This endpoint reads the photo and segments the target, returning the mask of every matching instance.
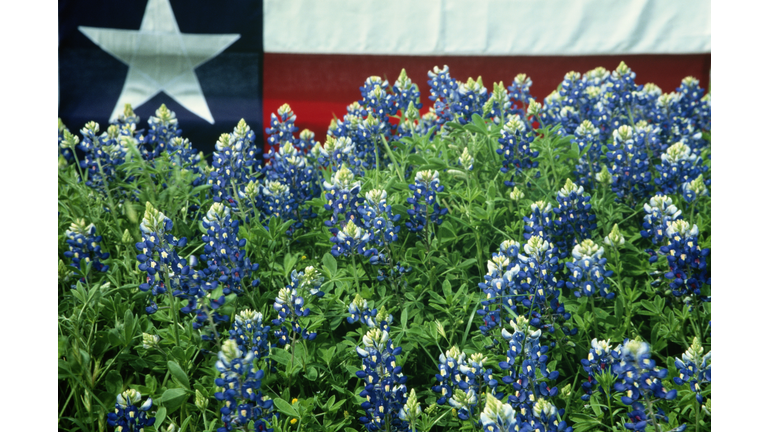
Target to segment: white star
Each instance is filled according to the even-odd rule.
[[[122,90],[109,121],[115,120],[122,111],[125,104],[129,103],[135,108],[140,106],[162,91],[193,113],[213,124],[214,120],[211,114],[194,69],[219,54],[230,45],[240,38],[240,34],[189,34],[181,33],[172,10],[169,0],[149,0],[139,30],[127,30],[87,27],[81,26],[77,28],[102,49],[130,67]]]

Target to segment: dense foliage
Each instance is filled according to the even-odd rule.
[[[162,105],[144,128],[130,106],[105,130],[92,121],[75,134],[59,121],[59,429],[63,430],[178,431],[375,431],[482,430],[486,431],[709,430],[711,406],[710,98],[693,78],[685,78],[675,92],[665,93],[653,84],[637,85],[634,73],[622,62],[615,71],[570,72],[552,94],[540,102],[530,96],[531,79],[520,73],[507,88],[500,82],[487,89],[481,79],[458,82],[446,68],[429,71],[429,111],[422,115],[421,92],[403,72],[392,85],[378,77],[368,77],[344,117],[332,120],[322,144],[310,130],[299,132],[289,105],[272,114],[267,132],[270,149],[263,158],[253,130],[244,122],[220,137],[211,158],[202,157],[183,136],[173,112]]]

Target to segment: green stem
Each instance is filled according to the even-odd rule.
[[[592,325],[595,337],[595,338],[599,338],[600,336],[599,330],[597,322],[597,316],[595,310],[594,295],[593,295],[589,297],[592,311]]]
[[[405,183],[405,179],[401,168],[396,160],[392,151],[386,139],[383,135],[380,135],[385,148],[386,153],[390,158],[391,162],[394,166],[397,173],[401,181]]]
[[[353,251],[351,255],[353,265],[352,270],[355,281],[356,287],[358,292],[361,292],[361,290],[357,273],[357,270],[355,256],[355,252]]]

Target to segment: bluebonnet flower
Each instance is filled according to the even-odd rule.
[[[481,308],[476,312],[483,318],[483,324],[479,328],[484,335],[502,323],[503,319],[501,315],[503,310],[515,311],[516,307],[512,296],[522,294],[514,280],[525,262],[518,260],[519,245],[516,241],[511,240],[501,243],[499,253],[493,253],[491,259],[487,263],[488,272],[484,277],[485,281],[478,285],[487,296],[481,303]]]
[[[636,122],[634,129],[635,133],[635,140],[641,147],[645,147],[645,150],[651,159],[658,160],[664,154],[669,145],[662,140],[661,131],[660,126],[651,124],[644,120]]]
[[[292,271],[290,284],[280,290],[273,306],[278,313],[278,317],[271,322],[277,327],[275,334],[281,346],[293,342],[296,334],[301,335],[302,339],[313,340],[317,337],[317,332],[309,332],[307,328],[301,325],[300,318],[307,317],[310,313],[310,309],[305,306],[305,300],[300,294],[308,293],[317,297],[323,297],[324,293],[318,289],[322,283],[323,279],[318,270],[311,266],[307,266],[303,272]],[[285,325],[287,321],[290,331]]]
[[[399,109],[403,115],[412,103],[416,110],[423,108],[420,102],[420,93],[418,85],[414,84],[408,76],[405,69],[402,69],[400,74],[394,84],[392,88],[394,96],[393,101],[394,111],[395,115]]]
[[[362,175],[362,162],[358,159],[356,146],[353,140],[347,136],[343,136],[336,138],[329,134],[324,145],[317,144],[312,150],[312,154],[317,160],[318,166],[324,168],[330,168],[330,171],[335,174],[343,166],[345,166],[356,175]]]
[[[161,155],[166,152],[172,138],[179,137],[182,131],[178,127],[178,122],[175,113],[162,104],[155,113],[155,116],[150,116],[148,120],[149,129],[146,134],[140,142],[141,153],[146,160],[152,160],[157,158]],[[131,115],[132,111],[125,110],[122,122],[130,122],[133,120]],[[136,117],[136,125],[138,122],[138,117]]]
[[[365,200],[362,204],[358,206],[358,212],[365,228],[371,234],[371,247],[364,252],[369,257],[371,264],[387,264],[391,258],[384,255],[380,249],[387,247],[391,243],[397,241],[400,227],[394,223],[400,220],[400,215],[392,215],[391,206],[387,204],[387,191],[378,189],[372,189],[365,194]]]
[[[437,403],[441,405],[447,403],[457,410],[457,417],[462,420],[469,420],[473,418],[478,408],[478,400],[477,395],[487,393],[494,394],[499,382],[493,378],[492,369],[483,367],[487,359],[482,353],[472,354],[469,358],[455,346],[440,355],[439,373],[434,375],[439,383],[431,388],[440,394]]]
[[[616,292],[609,292],[610,287],[605,278],[612,276],[614,272],[605,270],[605,266],[607,259],[602,257],[605,248],[599,246],[588,238],[573,248],[572,255],[575,261],[566,263],[570,276],[566,286],[575,291],[574,293],[577,298],[583,295],[589,297],[597,293],[608,300],[614,299]]]
[[[524,238],[527,240],[534,236],[538,236],[551,242],[554,238],[555,232],[554,215],[553,217],[552,205],[544,201],[537,201],[531,204],[532,214],[523,218],[524,224]]]
[[[398,417],[402,420],[406,422],[410,425],[409,431],[416,432],[416,426],[415,428],[416,421],[421,414],[422,411],[418,402],[416,394],[415,389],[412,388],[408,396],[407,400],[405,404],[398,414]]]
[[[625,239],[618,226],[618,224],[614,224],[611,231],[608,236],[604,237],[604,244],[605,244],[614,248],[619,248],[623,246],[625,242]]]
[[[81,263],[90,264],[94,270],[101,272],[105,272],[109,269],[108,265],[102,263],[101,261],[109,258],[109,253],[102,251],[100,243],[103,236],[96,236],[96,228],[94,224],[86,224],[85,219],[77,219],[71,224],[69,229],[65,233],[67,237],[66,243],[68,244],[69,250],[64,252],[64,256],[71,259],[71,266],[79,269],[85,272],[85,266],[81,266]]]
[[[232,208],[237,209],[237,200],[242,189],[251,181],[258,170],[258,166],[255,167],[257,150],[255,144],[255,134],[242,119],[231,134],[222,134],[216,142],[212,165],[213,169],[209,176],[208,183],[212,185],[211,189],[214,202],[225,202]]]
[[[166,151],[171,160],[171,164],[181,166],[193,172],[195,176],[191,184],[193,186],[199,186],[205,182],[202,168],[199,164],[202,159],[202,152],[197,152],[191,145],[188,139],[179,137],[172,137],[168,144]]]
[[[263,315],[259,312],[254,311],[249,309],[245,309],[236,315],[233,323],[232,328],[229,332],[231,339],[235,340],[239,349],[244,352],[252,352],[256,361],[265,357],[269,354],[268,332],[271,327],[263,325]]]
[[[442,208],[437,201],[437,193],[441,192],[445,189],[440,183],[438,172],[431,170],[425,170],[417,173],[414,184],[409,185],[409,189],[414,192],[413,197],[408,198],[406,201],[414,207],[408,210],[408,214],[412,217],[406,223],[406,227],[413,232],[417,232],[421,231],[431,222],[436,225],[442,224],[441,216],[444,216],[448,210],[447,208]]]
[[[363,345],[356,348],[356,352],[362,360],[362,369],[355,374],[364,381],[364,389],[359,394],[366,400],[361,404],[366,414],[358,419],[365,425],[368,431],[386,430],[399,431],[406,431],[410,428],[408,422],[401,419],[399,414],[407,402],[406,376],[402,372],[402,367],[396,364],[396,357],[402,352],[402,348],[395,347],[386,330],[375,327],[368,330],[363,337]]]
[[[229,432],[247,425],[254,420],[254,431],[273,431],[266,428],[266,424],[264,419],[268,418],[274,402],[260,392],[261,381],[264,375],[263,370],[258,370],[254,365],[255,356],[253,352],[240,350],[235,340],[229,339],[222,344],[215,367],[221,373],[220,377],[215,379],[215,383],[220,389],[214,395],[218,401],[224,401],[225,405],[221,409],[223,426],[217,429],[217,432]]]
[[[79,142],[79,138],[71,133],[59,117],[58,122],[58,146],[59,154],[64,157],[67,163],[71,163],[75,161],[75,157],[73,153],[75,148]]]
[[[682,142],[678,142],[668,148],[665,153],[661,155],[662,164],[655,166],[660,176],[654,180],[659,187],[659,191],[664,194],[673,194],[679,192],[682,184],[691,181],[704,171],[700,157]]]
[[[468,148],[466,146],[458,160],[460,165],[468,171],[472,171],[474,162],[474,158],[469,152]]]
[[[630,122],[633,122],[632,115],[637,98],[636,92],[639,90],[639,86],[635,84],[636,73],[634,72],[622,61],[608,79],[608,85],[611,103],[629,117]]]
[[[615,380],[616,373],[613,370],[613,365],[619,361],[621,345],[617,346],[614,350],[610,345],[610,340],[599,340],[595,337],[591,342],[591,348],[589,351],[587,359],[582,359],[581,363],[584,370],[588,374],[587,381],[582,382],[582,388],[586,393],[580,397],[583,401],[588,401],[596,389],[602,394],[607,394],[610,398],[611,386]]]
[[[428,71],[428,83],[430,87],[430,94],[429,99],[434,101],[434,113],[437,117],[437,124],[441,126],[445,123],[454,120],[455,115],[455,111],[454,107],[456,99],[456,93],[459,88],[459,83],[454,79],[450,75],[448,66],[444,66],[442,70],[435,66],[432,71]]]
[[[396,109],[394,105],[395,99],[392,94],[388,93],[389,88],[389,84],[387,80],[383,80],[377,76],[370,76],[360,88],[362,99],[358,103],[365,108],[368,114],[378,117],[380,119],[384,119],[389,115],[396,113]]]
[[[128,389],[116,397],[115,412],[107,415],[107,423],[109,427],[115,427],[117,431],[126,432],[141,432],[146,427],[154,425],[156,418],[148,418],[148,412],[151,408],[153,404],[152,398],[148,398],[144,403],[138,406],[141,401],[142,396],[139,391],[132,389]]]
[[[493,91],[483,106],[483,117],[485,118],[490,117],[494,124],[503,124],[509,113],[511,106],[510,97],[506,88],[504,87],[502,82],[494,83]]]
[[[600,130],[589,120],[585,120],[576,128],[572,141],[578,145],[579,151],[583,153],[576,165],[574,173],[579,176],[579,183],[589,188],[594,188],[595,176],[600,170],[599,162],[601,155]]]
[[[351,253],[355,253],[363,255],[366,253],[366,247],[372,239],[371,233],[358,225],[355,221],[350,219],[344,227],[340,230],[336,231],[335,236],[331,237],[331,242],[334,243],[330,252],[335,257],[346,256]]]
[[[699,80],[691,76],[688,76],[683,79],[680,86],[676,90],[677,93],[681,95],[680,105],[681,113],[684,117],[691,118],[697,120],[696,129],[703,129],[701,120],[697,118],[702,108],[702,99],[706,91],[699,86]]]
[[[483,107],[488,99],[487,90],[484,86],[480,77],[476,81],[469,77],[466,83],[459,82],[457,90],[454,94],[455,100],[452,110],[457,119],[460,124],[467,124],[471,119],[473,114],[483,115]]]
[[[281,217],[285,220],[290,219],[296,221],[291,227],[287,234],[292,235],[295,229],[301,228],[306,220],[317,216],[310,208],[304,207],[307,202],[320,194],[319,181],[319,174],[315,168],[310,162],[305,153],[298,151],[292,142],[286,139],[280,142],[279,152],[271,151],[266,157],[272,161],[262,169],[267,182],[267,187],[271,192],[281,190],[284,196],[276,203],[268,203],[266,199],[262,204],[266,207],[261,210],[268,216],[275,214],[269,210],[270,204],[279,209]],[[278,187],[276,183],[284,186]]]
[[[650,347],[647,343],[637,340],[626,340],[621,348],[621,355],[618,362],[614,362],[612,371],[617,374],[617,380],[614,385],[614,389],[619,392],[626,392],[621,399],[624,404],[631,405],[640,400],[652,397],[668,400],[676,399],[677,390],[667,390],[660,381],[668,376],[668,369],[660,369],[655,366],[655,361],[651,359]]]
[[[77,147],[84,153],[84,157],[80,164],[81,168],[86,171],[87,175],[86,185],[107,196],[106,186],[108,182],[112,182],[116,176],[116,168],[125,161],[126,149],[119,138],[119,130],[117,126],[111,125],[106,132],[99,135],[99,123],[89,121],[81,131],[83,138]]]
[[[360,189],[360,182],[355,180],[355,176],[353,172],[344,165],[332,175],[331,182],[324,182],[323,186],[326,191],[325,197],[328,202],[323,206],[327,210],[332,211],[331,219],[324,222],[327,227],[333,227],[342,222],[352,219],[356,219],[356,211],[358,206],[362,203],[363,199],[358,196]],[[331,228],[331,233],[335,235],[334,230],[335,228]]]
[[[648,203],[644,204],[645,217],[642,227],[641,234],[644,238],[650,238],[653,244],[660,244],[665,237],[665,233],[667,228],[671,222],[680,218],[682,212],[674,205],[670,197],[658,193],[653,197],[651,197]]]
[[[517,431],[517,416],[515,411],[510,404],[503,403],[492,395],[486,395],[486,404],[480,415],[480,422],[484,432],[508,432]]]
[[[584,195],[584,188],[575,184],[568,178],[564,186],[559,190],[556,198],[560,206],[553,208],[554,214],[554,232],[559,252],[566,251],[577,245],[581,241],[592,237],[592,232],[597,229],[596,216],[592,210],[591,197]]]
[[[517,277],[520,294],[528,295],[519,299],[517,314],[524,313],[519,309],[521,305],[527,309],[526,315],[530,318],[531,326],[546,330],[550,333],[554,333],[556,325],[567,335],[575,335],[578,330],[561,324],[570,319],[571,314],[565,311],[564,305],[559,302],[560,290],[565,284],[565,280],[558,280],[556,275],[562,267],[551,243],[539,236],[535,235],[530,237],[523,247],[524,254],[519,254],[519,258],[523,263]],[[546,323],[541,320],[541,316],[548,316],[551,321]]]
[[[170,290],[172,295],[189,300],[194,303],[194,299],[202,295],[200,279],[198,273],[191,269],[186,260],[181,258],[178,254],[178,250],[186,245],[187,238],[176,239],[170,232],[173,226],[172,221],[147,201],[144,216],[140,225],[143,240],[135,245],[139,252],[136,259],[140,262],[139,270],[147,273],[147,281],[139,286],[140,291],[151,292],[150,305],[145,309],[148,314],[156,313],[158,307],[153,298]]]
[[[283,143],[288,142],[295,146],[297,143],[293,134],[300,130],[294,125],[296,117],[288,104],[284,104],[278,108],[277,115],[273,112],[270,116],[270,127],[265,129],[268,136],[267,141],[270,146],[275,147],[280,147]]]
[[[301,152],[306,154],[319,143],[315,139],[315,133],[308,129],[305,129],[300,132],[298,141],[295,146],[297,150]]]
[[[222,287],[223,296],[211,303],[211,308],[216,309],[226,301],[224,296],[234,293],[240,296],[244,293],[243,285],[245,280],[251,278],[250,286],[255,287],[259,284],[259,278],[252,278],[253,273],[259,268],[259,264],[252,264],[246,255],[245,249],[246,239],[238,239],[239,221],[231,219],[230,208],[222,203],[214,203],[203,218],[202,227],[207,231],[202,237],[204,244],[204,252],[200,259],[208,265],[201,271],[205,279],[210,282],[207,288]],[[198,319],[193,328],[199,329],[208,319],[207,312],[208,308],[204,305],[199,306],[194,298],[187,307],[188,311],[195,311]],[[217,313],[213,313],[214,323],[228,320],[227,316],[222,316]]]
[[[696,394],[696,399],[699,404],[703,404],[702,390],[701,385],[707,383],[711,383],[711,350],[704,355],[704,350],[697,337],[694,337],[693,342],[682,356],[682,358],[676,358],[675,365],[680,373],[678,377],[674,377],[673,380],[678,386],[689,382],[691,391]]]
[[[388,123],[386,120],[380,120],[376,115],[372,114],[359,123],[355,143],[357,151],[357,157],[363,167],[370,169],[377,169],[381,167],[386,166],[389,161],[388,157],[385,152],[379,149],[381,140],[386,138],[389,134]],[[380,165],[376,165],[377,158]]]
[[[669,269],[664,276],[670,281],[670,290],[675,297],[695,295],[705,302],[710,300],[709,296],[704,296],[701,291],[704,285],[711,285],[711,279],[707,273],[707,264],[706,257],[710,254],[710,249],[702,249],[698,244],[698,226],[690,224],[683,219],[673,220],[667,227],[665,233],[669,244],[660,247],[659,253],[666,256]],[[652,255],[650,262],[655,262],[658,256]]]
[[[632,206],[637,202],[646,199],[652,190],[651,175],[649,171],[649,165],[645,151],[635,140],[635,133],[632,127],[624,125],[613,131],[613,142],[607,145],[609,151],[606,155],[608,159],[608,167],[613,177],[612,189],[617,195],[619,201],[623,201]]]
[[[697,198],[710,195],[707,187],[709,180],[704,180],[703,174],[699,174],[699,176],[693,180],[687,182],[682,185],[683,198],[686,202],[690,203],[696,200]]]
[[[525,73],[520,73],[514,78],[511,85],[507,89],[509,93],[509,97],[512,104],[510,114],[519,116],[524,118],[526,116],[527,110],[526,104],[535,99],[531,96],[530,89],[532,85],[532,80]]]
[[[535,138],[534,134],[530,133],[520,116],[515,115],[511,117],[501,130],[501,137],[498,139],[499,147],[496,152],[504,157],[503,164],[501,170],[502,173],[512,172],[510,179],[504,182],[506,186],[511,187],[515,186],[515,176],[525,170],[538,167],[538,162],[532,160],[538,156],[538,151],[533,150],[531,146]]]

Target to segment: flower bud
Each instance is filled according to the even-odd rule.
[[[613,183],[613,178],[608,169],[607,166],[603,165],[602,170],[597,174],[596,175],[596,181],[604,185],[609,185]]]
[[[135,242],[129,230],[125,229],[121,239],[122,243],[126,244],[127,245],[131,245]]]
[[[142,338],[143,342],[142,347],[145,349],[149,349],[158,348],[159,346],[160,337],[157,335],[153,335],[146,333],[142,333]]]
[[[474,159],[470,154],[467,147],[465,147],[462,154],[459,158],[459,164],[466,169],[470,171],[471,171],[473,167]]]
[[[614,224],[612,229],[608,236],[605,237],[604,242],[606,244],[613,247],[620,247],[624,245],[625,239],[620,230],[618,224]]]
[[[532,98],[530,99],[529,100],[529,104],[527,110],[527,116],[538,116],[540,113],[542,108],[542,104],[536,101]]]
[[[205,411],[208,405],[208,398],[205,397],[200,391],[196,389],[195,392],[195,403],[196,407],[202,411]]]
[[[512,192],[510,192],[510,198],[514,201],[519,201],[525,197],[525,194],[515,186]]]
[[[228,339],[222,344],[221,353],[230,363],[232,360],[241,356],[241,352],[238,347],[236,341],[233,339]]]
[[[438,333],[442,336],[447,339],[447,336],[444,328],[441,322],[440,321],[436,321],[435,323],[437,330]]]

